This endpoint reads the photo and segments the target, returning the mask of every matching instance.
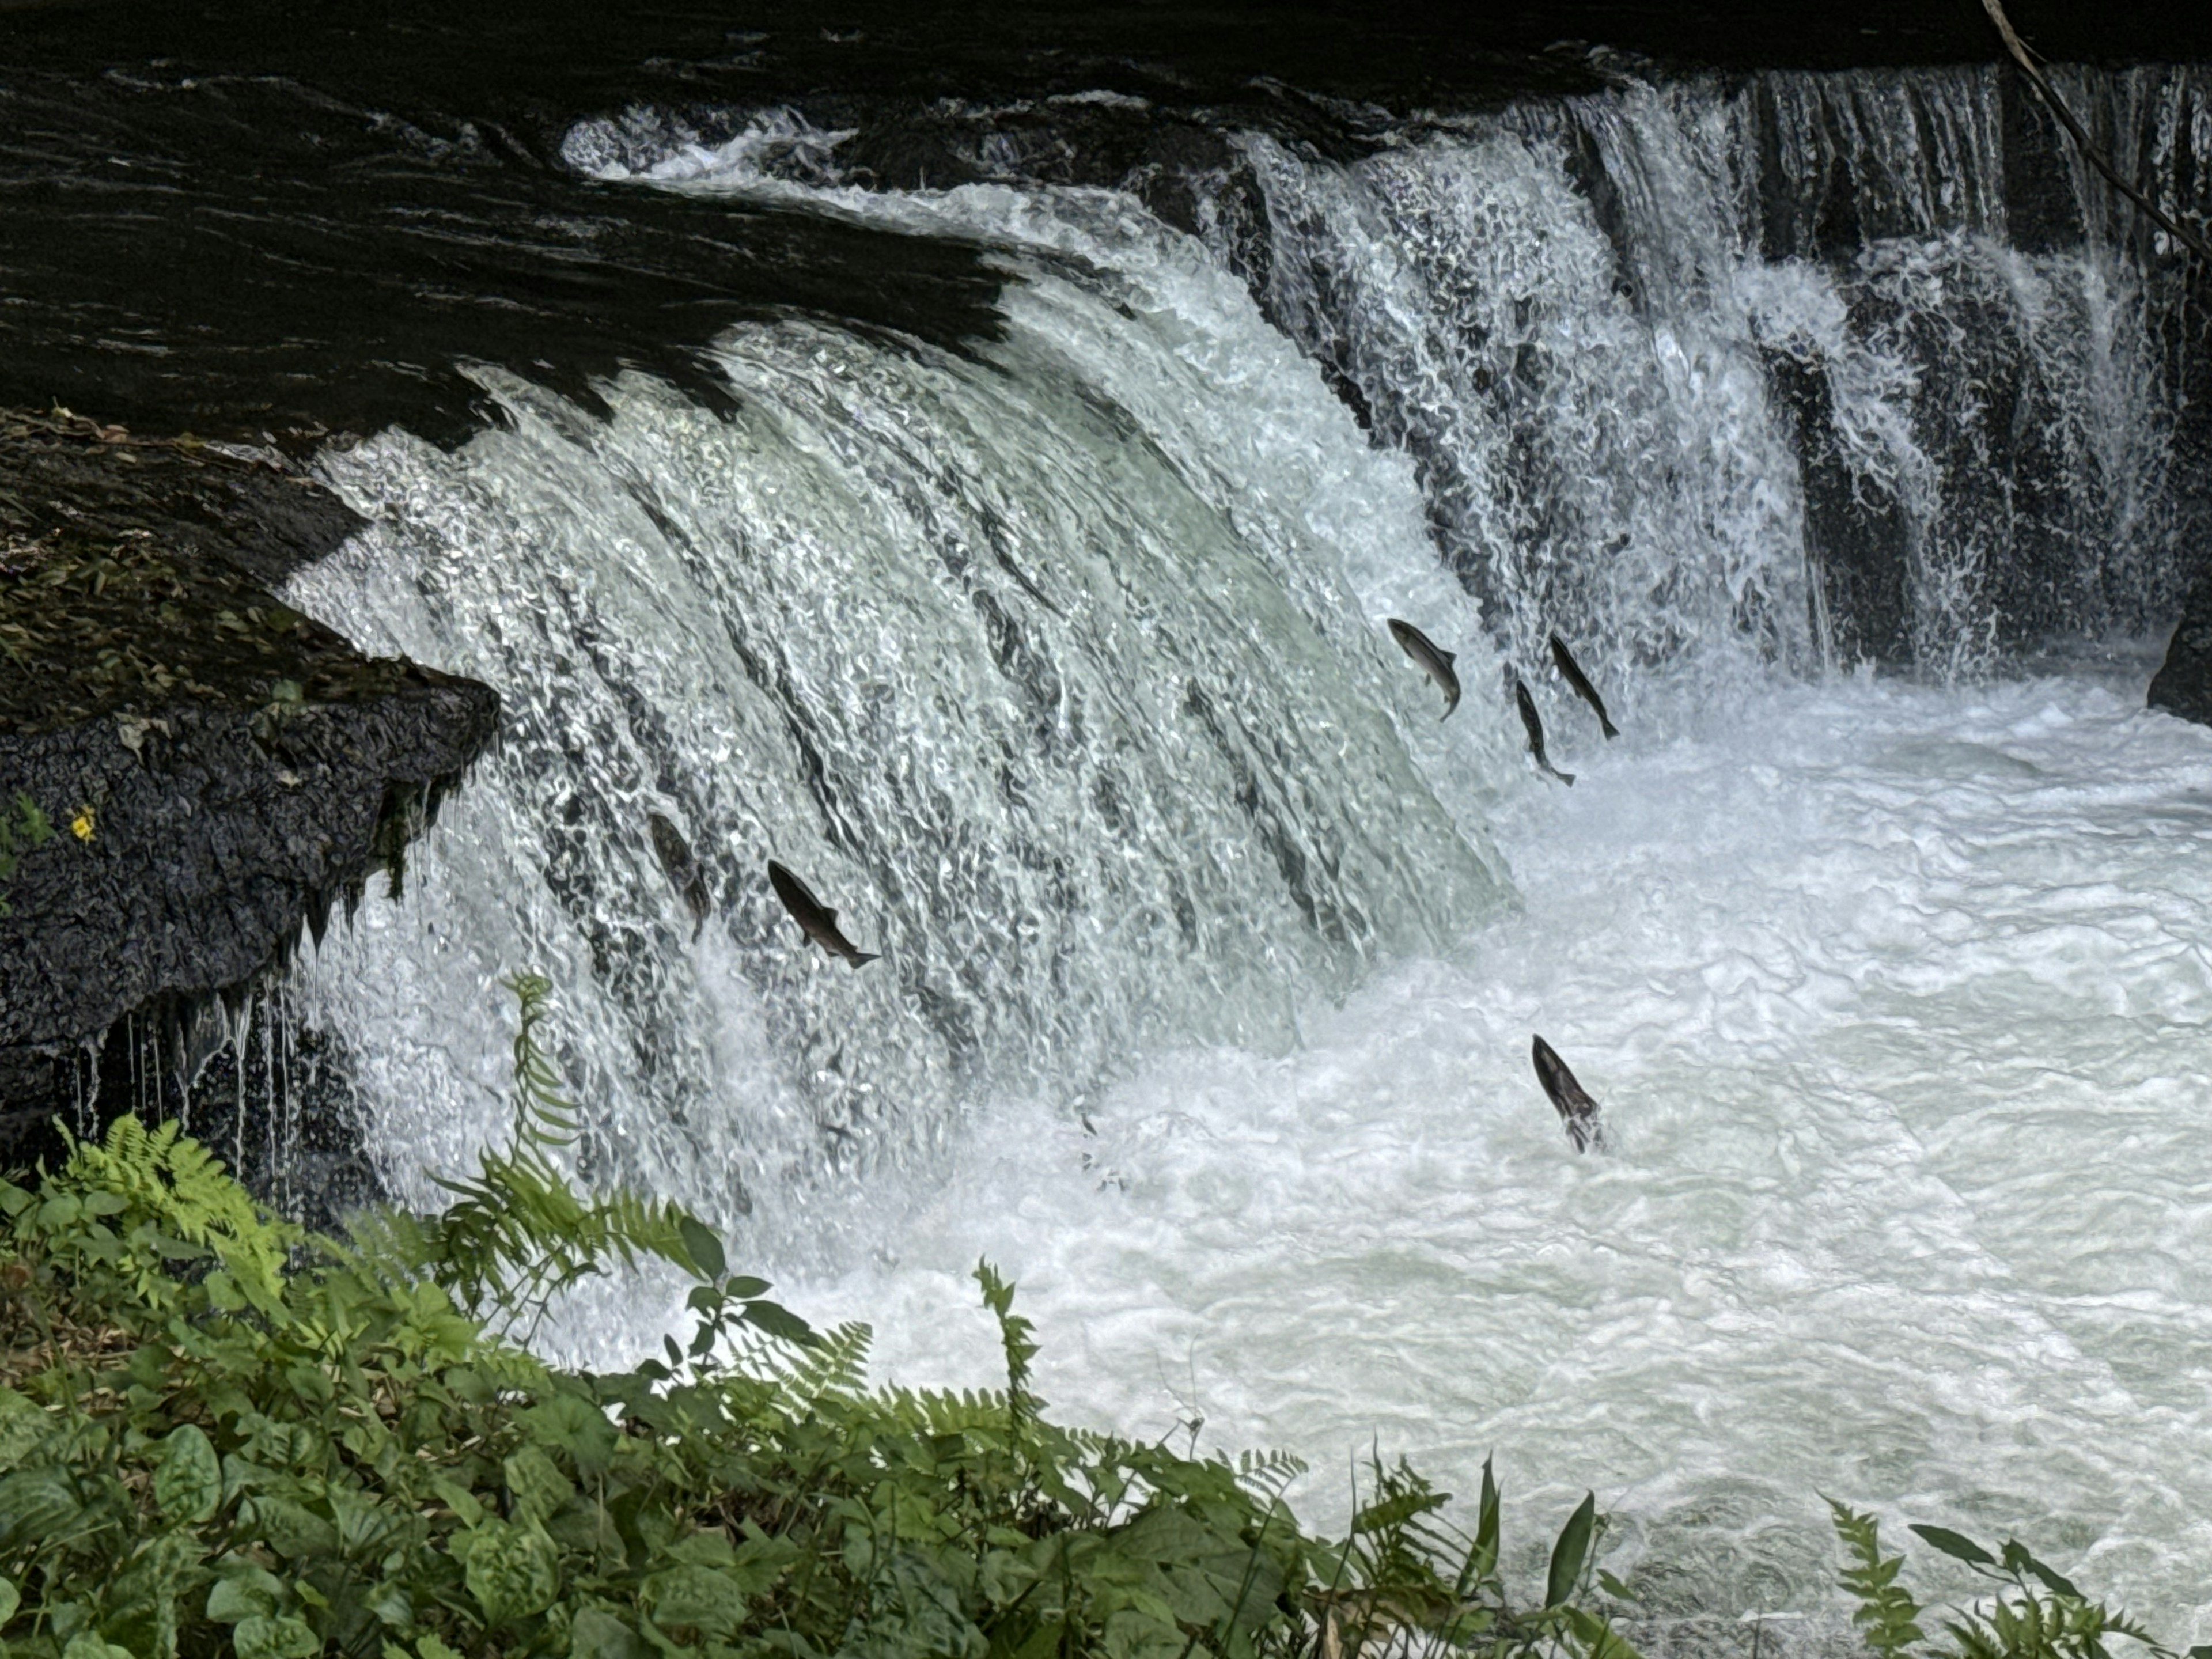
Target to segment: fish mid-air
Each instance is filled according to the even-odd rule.
[[[1400,619],[1388,618],[1389,632],[1407,654],[1445,694],[1445,708],[1440,719],[1448,718],[1461,699],[1461,688],[1453,665],[1456,654],[1439,648],[1413,624]]]
[[[684,837],[672,821],[657,812],[648,812],[648,824],[656,855],[665,872],[684,899],[695,921],[693,940],[697,939],[712,908],[705,879]]]
[[[1548,640],[1555,664],[1566,681],[1598,715],[1605,739],[1613,739],[1620,734],[1610,720],[1600,696],[1559,634],[1553,631]]]
[[[837,911],[824,907],[798,877],[780,863],[771,860],[768,865],[769,876],[776,895],[807,938],[833,955],[845,959],[854,969],[878,959],[880,953],[864,953],[843,936],[837,926]]]
[[[1543,732],[1539,714],[1524,683],[1516,677],[1514,683],[1515,696],[1528,738],[1529,750],[1540,768],[1571,787],[1575,775],[1560,771],[1551,764],[1547,757]]]
[[[1532,1059],[1538,1079],[1557,1111],[1577,1152],[1610,1150],[1596,1102],[1583,1090],[1570,1069],[1540,1035],[1533,1036]]]

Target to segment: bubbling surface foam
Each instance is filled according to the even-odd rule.
[[[1376,1437],[1467,1493],[1491,1449],[1532,1534],[1593,1486],[1624,1523],[1627,1560],[1656,1613],[1802,1612],[1828,1603],[1834,1563],[1818,1492],[1985,1536],[2007,1529],[2182,1643],[2212,1632],[2201,1566],[2212,1546],[2212,1403],[2204,1364],[2212,1224],[2203,1053],[2212,1001],[2212,738],[2094,680],[2040,680],[1955,693],[1859,680],[1772,690],[1662,738],[1559,733],[1574,791],[1530,783],[1499,820],[1526,906],[1446,957],[1405,963],[1315,1018],[1286,1058],[1225,1046],[1161,1059],[1098,1104],[1095,1133],[1015,1105],[976,1126],[953,1178],[903,1210],[869,1269],[785,1289],[811,1316],[872,1318],[886,1374],[981,1385],[998,1376],[994,1337],[963,1277],[981,1254],[1013,1274],[1046,1339],[1039,1387],[1065,1415],[1141,1432],[1201,1416],[1203,1444],[1287,1446],[1315,1463],[1301,1505],[1321,1522],[1342,1519],[1345,1463]],[[1618,1151],[1576,1158],[1529,1070],[1529,1033],[1546,1034],[1604,1105]]]

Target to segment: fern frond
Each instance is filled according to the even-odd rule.
[[[180,1125],[173,1120],[149,1132],[135,1115],[126,1115],[112,1123],[103,1143],[70,1139],[64,1177],[121,1200],[161,1230],[187,1243],[208,1249],[261,1306],[281,1299],[283,1273],[290,1251],[304,1235],[264,1212],[209,1151],[182,1133]]]
[[[1236,1463],[1238,1482],[1248,1491],[1268,1504],[1277,1501],[1291,1483],[1307,1472],[1308,1466],[1300,1459],[1280,1450],[1256,1452],[1248,1450],[1240,1454]]]
[[[1881,1554],[1878,1519],[1870,1513],[1856,1514],[1831,1498],[1832,1522],[1852,1561],[1839,1576],[1841,1584],[1858,1601],[1852,1620],[1864,1629],[1869,1647],[1883,1659],[1908,1653],[1912,1645],[1926,1639],[1917,1621],[1922,1610],[1912,1596],[1895,1582],[1905,1563],[1902,1556],[1885,1557]]]
[[[516,975],[507,982],[520,1006],[514,1045],[514,1115],[507,1147],[482,1152],[472,1176],[432,1178],[452,1200],[436,1215],[403,1218],[393,1212],[358,1218],[353,1228],[353,1263],[383,1276],[430,1279],[444,1286],[463,1307],[481,1317],[501,1312],[512,1322],[542,1315],[553,1296],[617,1262],[630,1267],[650,1256],[695,1272],[682,1231],[689,1215],[677,1204],[623,1190],[596,1197],[580,1194],[550,1153],[574,1143],[580,1131],[579,1110],[562,1092],[560,1075],[535,1035],[548,1015],[549,982],[540,975]]]

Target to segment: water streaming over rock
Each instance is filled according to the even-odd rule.
[[[1216,160],[1177,183],[1182,228],[1152,213],[1155,179],[1083,188],[1024,178],[1024,151],[969,146],[977,177],[947,189],[861,188],[839,159],[842,137],[761,112],[722,141],[662,111],[590,122],[570,134],[579,168],[631,187],[810,209],[890,229],[977,244],[1004,277],[997,335],[956,350],[813,314],[745,324],[720,335],[711,362],[736,403],[726,417],[640,374],[605,386],[605,421],[507,374],[478,372],[502,419],[450,454],[391,431],[332,452],[325,473],[374,526],[295,585],[295,600],[365,642],[490,680],[508,700],[505,749],[447,810],[396,904],[373,898],[310,963],[295,993],[355,1057],[391,1180],[465,1158],[503,1111],[497,977],[520,967],[551,974],[562,1011],[561,1060],[588,1108],[587,1170],[645,1181],[733,1223],[774,1263],[833,1273],[873,1246],[894,1264],[880,1297],[941,1285],[902,1278],[898,1215],[948,1170],[989,1165],[939,1205],[1020,1206],[961,1126],[983,1121],[1039,1189],[1072,1176],[1076,1121],[1122,1078],[1188,1053],[1296,1170],[1267,1174],[1267,1154],[1192,1152],[1187,1190],[1164,1141],[1130,1153],[1178,1195],[1146,1224],[1177,1238],[1205,1228],[1177,1206],[1218,1187],[1254,1237],[1326,1239],[1325,1153],[1440,1174],[1507,1095],[1454,1022],[1520,1026],[1566,1011],[1601,1031],[1614,1078],[1672,1079],[1669,1111],[1692,1114],[1698,1055],[1719,1056],[1735,1124],[1815,1119],[1687,1255],[1781,1243],[1727,1291],[1753,1327],[1796,1296],[1790,1206],[1899,1250],[1846,1253],[1872,1304],[1941,1310],[1949,1282],[1907,1214],[1958,1171],[1824,1185],[1820,1162],[1879,1145],[1894,1174],[1954,1082],[1930,1064],[1875,1064],[1881,1036],[1913,1030],[1910,927],[1875,916],[1864,959],[1832,959],[1810,920],[1778,944],[1757,907],[1796,878],[1685,896],[1715,860],[1653,856],[1659,888],[1633,896],[1611,867],[1538,850],[1535,930],[1499,920],[1516,902],[1486,826],[1532,783],[1499,694],[1502,667],[1529,678],[1568,769],[1604,767],[1589,719],[1547,672],[1546,635],[1570,637],[1626,729],[1638,788],[1700,789],[1709,820],[1614,802],[1572,851],[1644,870],[1637,829],[1789,861],[1796,817],[1754,833],[1733,789],[1817,791],[1829,774],[1728,749],[1731,721],[1778,741],[1842,744],[1854,882],[1880,884],[1882,849],[1917,846],[1926,804],[1889,775],[1956,763],[1968,782],[2014,763],[1940,750],[1866,760],[1840,736],[1881,694],[1855,669],[1878,665],[1946,684],[2000,677],[2055,642],[2141,633],[2172,613],[2200,520],[2187,393],[2203,373],[2184,283],[2054,140],[2046,118],[1994,73],[1764,75],[1394,121],[1352,111],[1321,147],[1286,129],[1224,133]],[[1743,1553],[1747,1516],[1786,1473],[1743,1438],[1817,1448],[1823,1467],[1898,1496],[1916,1445],[1964,1481],[1971,1402],[1886,1390],[1866,1368],[1792,1336],[1796,1366],[1738,1412],[1694,1322],[1651,1314],[1669,1286],[1712,1282],[1695,1261],[1621,1279],[1604,1237],[1540,1241],[1572,1222],[1547,1163],[1525,1202],[1452,1208],[1479,1273],[1385,1243],[1363,1257],[1358,1293],[1436,1316],[1408,1334],[1346,1316],[1344,1285],[1253,1270],[1239,1291],[1165,1243],[1111,1249],[1110,1190],[1080,1261],[1034,1239],[1046,1297],[1152,1337],[1129,1287],[1158,1279],[1234,1346],[1239,1297],[1262,1297],[1268,1354],[1311,1318],[1371,1380],[1400,1336],[1428,1357],[1386,1395],[1395,1427],[1464,1463],[1477,1434],[1517,1429],[1564,1458],[1609,1445],[1665,1549],[1683,1561],[1675,1600],[1727,1611],[1805,1607],[1826,1570],[1796,1547]],[[2068,1433],[2124,1433],[2131,1352],[2176,1352],[2190,1321],[2162,1302],[2133,1324],[2059,1320],[2094,1274],[2036,1279],[2017,1240],[1988,1246],[1990,1281],[2025,1278],[1960,1338],[1994,1398],[2091,1378]],[[2200,191],[2209,106],[2190,70],[2060,78],[2172,200]],[[1585,1398],[1547,1393],[1539,1358],[1469,1398],[1443,1356],[1518,1305],[1567,1309],[1563,1341],[1636,1333]],[[2096,1504],[2126,1510],[2136,1539],[2112,1557],[2175,1611],[2181,1545],[2142,1455],[2069,1488],[2067,1537],[2093,1542]],[[1976,957],[1942,986],[1942,1067],[2026,1040],[2004,996],[2028,957]],[[2039,908],[2027,884],[1945,886],[1934,933],[2042,939],[2060,957],[2086,939],[2077,907]],[[1284,1358],[1228,1415],[1333,1443],[1358,1377],[1320,1387]],[[882,962],[855,973],[804,949],[762,878],[772,855],[796,867]],[[1323,1077],[1269,1069],[1347,994],[1474,962],[1466,996],[1366,994]],[[1468,696],[1449,723],[1382,623],[1413,618],[1460,653]],[[716,907],[696,948],[645,815],[670,817],[699,854]],[[1682,1406],[1651,1474],[1647,1449],[1606,1440],[1604,1405],[1623,1389]],[[2203,1023],[2204,977],[2161,933],[2158,1004],[2113,1017]],[[2104,1133],[2093,1111],[2118,1045],[2052,1063],[2080,1133]],[[1812,1073],[1864,1060],[1905,1127],[1856,1093],[1832,1114]],[[1869,1390],[1859,1426],[1896,1441],[1854,1463],[1826,1419],[1838,1391]],[[1607,948],[1606,931],[1680,900],[1691,932]],[[2011,702],[1984,746],[2042,752],[2041,715]],[[1791,680],[1832,682],[1784,722],[1744,715]],[[1420,1212],[1395,1176],[1351,1181],[1358,1205]],[[2148,795],[2199,777],[2188,744],[2161,750]],[[1674,1000],[1625,951],[1703,989]],[[2126,720],[2100,702],[2095,739],[2126,746]],[[2161,1435],[2203,1401],[2156,1398]],[[1390,1092],[1393,1066],[1426,1079],[1417,1102]]]
[[[495,1121],[499,1020],[485,988],[516,966],[551,973],[562,995],[573,1081],[599,1112],[602,1164],[733,1216],[793,1164],[865,1164],[942,1137],[967,1103],[1004,1090],[1081,1091],[1133,1049],[1177,1040],[1282,1041],[1310,998],[1342,993],[1379,961],[1443,947],[1507,893],[1482,848],[1480,806],[1500,728],[1489,710],[1444,726],[1380,624],[1385,612],[1418,611],[1465,648],[1469,678],[1492,682],[1473,611],[1428,558],[1409,470],[1364,445],[1349,416],[1204,255],[1102,197],[1048,209],[1005,191],[966,204],[985,221],[1042,217],[1093,269],[1031,260],[1009,276],[1006,338],[963,357],[801,319],[736,330],[716,348],[739,405],[724,422],[642,378],[608,389],[615,418],[600,424],[523,384],[486,374],[508,418],[452,457],[392,433],[325,463],[376,527],[301,583],[300,599],[367,637],[481,674],[507,697],[506,741],[410,876],[431,902],[377,912],[315,965],[335,1023],[394,1034],[362,1061],[398,1144],[454,1158]],[[770,856],[797,869],[883,963],[856,973],[807,952],[763,878]],[[671,817],[702,861],[717,915],[698,950],[646,834],[648,811]]]

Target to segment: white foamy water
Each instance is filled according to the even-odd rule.
[[[1340,1517],[1346,1459],[1378,1440],[1466,1492],[1492,1449],[1532,1540],[1589,1486],[1625,1523],[1625,1561],[1658,1613],[1808,1610],[1831,1604],[1833,1555],[1818,1492],[1985,1536],[2013,1530],[2089,1587],[2121,1595],[2172,1640],[2212,1634],[2203,1563],[2211,1556],[2212,1150],[2206,1139],[2206,1021],[2212,1017],[2212,733],[2142,710],[2134,687],[2051,679],[1958,694],[1863,682],[1767,692],[1662,739],[1560,735],[1577,787],[1527,788],[1500,822],[1526,909],[1317,1013],[1288,1056],[1218,1047],[1158,1060],[1095,1106],[1093,1138],[1048,1112],[1009,1108],[975,1127],[955,1172],[886,1234],[878,1265],[842,1279],[782,1287],[810,1316],[873,1320],[883,1370],[904,1380],[988,1383],[1000,1375],[994,1338],[965,1276],[981,1254],[1012,1273],[1044,1336],[1041,1389],[1065,1417],[1153,1433],[1202,1415],[1201,1444],[1285,1446],[1316,1466],[1295,1497],[1319,1521]],[[1531,1074],[1530,1033],[1543,1032],[1603,1103],[1617,1152],[1577,1158]]]
[[[1016,1275],[1047,1339],[1042,1386],[1062,1414],[1141,1434],[1201,1417],[1200,1444],[1285,1446],[1314,1462],[1305,1513],[1340,1521],[1346,1458],[1377,1443],[1463,1491],[1493,1449],[1532,1549],[1590,1486],[1620,1520],[1613,1562],[1660,1615],[1834,1614],[1833,1553],[1817,1493],[2033,1546],[2184,1642],[2209,1630],[2203,1073],[2212,734],[2140,710],[2142,674],[1943,692],[1831,673],[1870,640],[1934,677],[1992,669],[2007,617],[2138,626],[2159,604],[2166,430],[2134,289],[2105,248],[2027,261],[1984,217],[1935,210],[1881,233],[1847,270],[1766,253],[1740,212],[1748,107],[1637,95],[1573,106],[1625,204],[1613,224],[1584,193],[1565,127],[1493,123],[1343,168],[1247,145],[1278,264],[1264,313],[1219,246],[1177,234],[1115,192],[994,186],[884,194],[767,171],[756,139],[632,166],[610,129],[594,171],[979,242],[1006,280],[998,337],[951,353],[799,317],[740,325],[714,346],[738,404],[720,420],[636,374],[606,388],[607,421],[487,370],[507,422],[449,455],[390,432],[324,463],[372,526],[293,590],[358,639],[484,678],[506,698],[507,738],[413,858],[414,904],[369,903],[298,975],[299,1004],[345,1044],[401,1192],[504,1126],[500,975],[538,968],[558,987],[561,1057],[591,1115],[584,1172],[678,1195],[738,1230],[738,1255],[811,1319],[866,1318],[901,1381],[992,1382],[999,1351],[966,1275],[980,1254]],[[1534,678],[1553,627],[1575,639],[1629,732],[1612,746],[1548,675],[1535,687],[1571,793],[1526,773],[1498,690],[1500,658]],[[760,878],[768,856],[801,863],[884,962],[856,975],[804,951]],[[1577,1158],[1528,1067],[1541,1031],[1605,1104],[1617,1151]],[[716,911],[696,944],[643,835],[648,810],[677,817],[708,870]],[[1467,703],[1448,724],[1382,625],[1412,616],[1461,651]],[[609,1285],[576,1345],[616,1353],[658,1343],[650,1297]],[[1984,421],[1990,362],[2080,421]],[[2007,469],[2067,487],[2022,517]],[[1857,634],[1822,620],[1830,586],[1861,607]],[[1331,392],[1318,361],[1363,394],[1370,432]]]

